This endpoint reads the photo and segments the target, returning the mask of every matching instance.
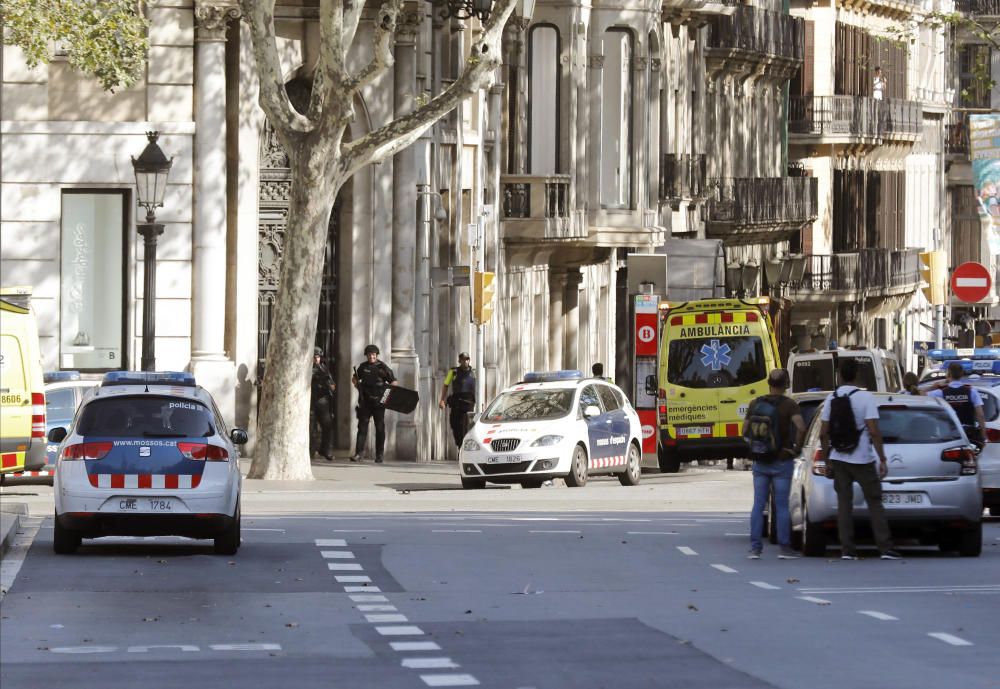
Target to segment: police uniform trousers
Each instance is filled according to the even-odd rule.
[[[330,397],[322,397],[312,402],[311,409],[315,424],[319,424],[320,436],[317,441],[314,433],[310,431],[310,455],[315,454],[317,451],[324,456],[332,456],[333,448],[333,432],[334,428],[332,416],[332,401]]]
[[[384,456],[385,436],[385,408],[382,404],[366,399],[362,394],[357,407],[358,427],[355,450],[356,455],[362,455],[366,446],[368,430],[370,420],[374,420],[375,429],[376,457]]]
[[[456,446],[461,448],[464,438],[468,431],[468,423],[469,419],[467,409],[471,410],[471,406],[456,400],[451,403],[449,419]]]

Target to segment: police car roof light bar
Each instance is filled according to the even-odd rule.
[[[101,387],[109,386],[132,385],[167,385],[185,387],[196,387],[196,382],[194,376],[186,372],[167,371],[161,372],[121,371],[113,371],[105,374]]]
[[[932,349],[927,352],[927,357],[933,360],[940,361],[961,359],[978,360],[989,360],[1000,359],[1000,348],[962,348],[960,349]]]
[[[530,372],[525,373],[524,377],[522,382],[528,383],[549,382],[575,380],[583,379],[584,376],[581,370],[569,370]]]
[[[941,368],[946,369],[951,363],[957,363],[961,365],[965,373],[976,373],[981,374],[988,373],[1000,375],[1000,360],[966,360],[948,360],[943,363]]]
[[[79,381],[81,378],[79,371],[51,371],[43,373],[43,382],[47,384],[50,383],[62,382]]]

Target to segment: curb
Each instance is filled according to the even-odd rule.
[[[19,528],[20,515],[6,510],[0,512],[0,558],[4,555],[9,548]]]

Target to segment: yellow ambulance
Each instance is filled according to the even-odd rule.
[[[41,355],[36,322],[30,303],[32,291],[30,287],[0,288],[0,474],[4,474],[38,469],[46,464],[46,413]]]
[[[769,299],[763,298],[754,300],[713,299],[661,305],[661,334],[658,379],[658,458],[661,471],[677,472],[682,461],[746,457],[747,451],[742,436],[742,424],[749,404],[755,397],[768,393],[766,379],[771,370],[780,366],[779,352],[768,310]]]

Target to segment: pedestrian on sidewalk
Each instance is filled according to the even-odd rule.
[[[770,515],[776,526],[780,559],[794,559],[800,556],[790,545],[791,527],[789,509],[789,498],[795,458],[801,449],[806,429],[799,405],[785,393],[789,386],[789,375],[785,369],[773,369],[768,377],[769,394],[754,399],[749,406],[743,426],[743,435],[749,446],[752,463],[754,499],[750,520],[750,546],[749,559],[759,559],[763,549],[764,509],[770,495],[774,496],[774,510]]]
[[[469,413],[475,411],[477,382],[471,364],[469,353],[463,352],[458,355],[458,366],[450,369],[446,375],[439,400],[439,409],[444,409],[446,405],[450,408],[449,421],[456,445],[460,449],[465,436],[468,431]],[[448,392],[450,387],[452,391],[449,396]]]
[[[374,419],[376,447],[376,463],[382,463],[384,458],[385,434],[385,425],[384,420],[385,408],[381,400],[386,387],[398,383],[391,369],[379,359],[380,351],[376,345],[370,343],[364,350],[366,360],[357,366],[352,377],[352,384],[357,388],[359,397],[356,409],[358,427],[354,455],[349,459],[353,462],[361,462],[366,445],[369,423]]]
[[[310,456],[314,456],[317,452],[329,461],[333,460],[333,407],[336,385],[326,365],[323,361],[323,349],[315,346],[312,369],[310,408],[313,422],[310,426],[310,440],[312,445],[310,449]],[[318,424],[320,428],[320,438],[314,441],[313,424]]]
[[[858,367],[856,357],[840,359],[839,369],[841,385],[825,400],[821,412],[821,447],[818,460],[826,460],[827,476],[832,476],[838,501],[838,530],[842,553],[841,560],[858,560],[855,541],[853,514],[853,483],[859,483],[866,501],[872,529],[882,559],[893,560],[902,558],[894,548],[882,500],[881,479],[888,474],[888,465],[878,424],[879,414],[877,401],[871,393],[856,386]],[[878,457],[878,467],[873,460],[873,455]]]

